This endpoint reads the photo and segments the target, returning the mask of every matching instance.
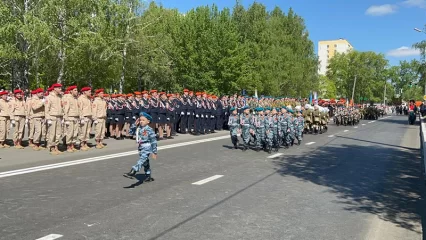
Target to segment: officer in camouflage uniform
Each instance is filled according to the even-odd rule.
[[[255,137],[256,140],[255,141],[256,151],[260,151],[260,150],[265,144],[265,122],[264,109],[261,107],[259,107],[255,109],[257,113],[258,114],[251,119],[253,119],[253,123],[252,124],[254,129]]]
[[[242,135],[241,136],[243,140],[244,144],[243,152],[244,150],[245,152],[248,148],[248,147],[250,140],[250,135],[251,137],[250,131],[251,127],[250,123],[252,122],[252,116],[250,113],[250,108],[247,106],[245,106],[241,109],[243,110],[243,114],[240,115],[240,119],[241,131]]]
[[[234,145],[234,149],[238,149],[238,133],[240,133],[239,119],[237,113],[238,113],[236,108],[234,107],[230,108],[231,114],[228,121],[228,124],[230,132],[232,144]]]

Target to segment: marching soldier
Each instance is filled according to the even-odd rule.
[[[0,148],[10,148],[10,146],[6,144],[6,141],[10,124],[10,116],[11,106],[7,99],[8,97],[8,92],[6,91],[1,91],[0,94]]]
[[[101,149],[105,147],[102,142],[104,138],[105,134],[105,128],[106,116],[107,104],[105,100],[103,98],[104,93],[104,89],[99,89],[95,91],[95,98],[92,105],[93,120],[95,125],[95,133],[96,147],[97,149]]]
[[[15,148],[19,149],[23,149],[22,143],[23,133],[25,128],[27,112],[26,109],[26,103],[24,102],[23,95],[23,91],[17,88],[14,92],[15,97],[11,102],[12,107],[11,116],[11,120],[12,124],[14,127],[13,141],[14,141]]]
[[[78,99],[79,110],[80,118],[80,150],[86,151],[90,149],[90,148],[87,144],[87,142],[90,137],[90,133],[92,122],[92,109],[90,97],[91,97],[91,88],[89,87],[83,87],[81,90],[82,94]]]
[[[78,101],[78,91],[77,86],[72,86],[68,88],[69,94],[66,94],[63,99],[64,110],[65,132],[66,138],[67,152],[71,153],[77,151],[75,147],[78,135],[79,129],[79,123],[80,115]]]
[[[46,100],[45,107],[45,116],[47,123],[48,131],[47,136],[48,146],[51,154],[56,155],[61,154],[58,148],[60,137],[61,139],[62,127],[63,111],[61,99],[60,95],[61,91],[62,85],[58,83],[54,83],[51,88],[53,88]]]

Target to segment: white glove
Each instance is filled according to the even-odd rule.
[[[28,121],[30,120],[26,119],[25,122],[25,124],[28,124]]]
[[[188,112],[187,111],[187,115],[190,115],[192,113]]]
[[[64,119],[62,119],[61,122],[61,124],[64,124]]]
[[[170,118],[167,118],[168,121],[170,121]]]
[[[86,123],[85,122],[85,119],[81,119],[80,122],[82,124]]]
[[[199,116],[197,113],[196,115],[197,119]]]
[[[133,116],[133,119],[136,120],[136,116]]]
[[[115,118],[115,121],[118,121],[118,118]]]
[[[98,122],[96,119],[94,122],[95,125],[99,123]]]
[[[66,126],[69,126],[70,124],[70,122],[68,121],[66,121],[64,122]]]
[[[47,124],[50,125],[52,124],[52,121],[51,120],[47,120]]]
[[[41,100],[43,104],[46,102],[46,99],[42,98],[44,99]]]
[[[11,120],[11,124],[14,125],[15,125],[16,121],[15,123],[15,120]]]
[[[181,111],[181,115],[184,115],[186,113],[182,112]]]

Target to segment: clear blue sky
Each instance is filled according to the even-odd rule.
[[[426,39],[426,34],[417,32],[413,30],[415,27],[423,29],[426,22],[426,0],[402,0],[398,1],[390,0],[326,0],[322,1],[314,0],[259,0],[258,2],[267,6],[268,10],[272,10],[275,6],[279,6],[285,13],[291,6],[296,13],[304,18],[308,30],[311,38],[314,42],[317,50],[317,41],[345,38],[353,45],[356,50],[363,51],[373,51],[382,53],[386,55],[392,65],[396,65],[401,60],[409,60],[415,58],[419,58],[419,53],[411,48],[413,43]],[[232,8],[235,4],[235,0],[157,0],[157,2],[168,8],[178,8],[181,12],[185,12],[192,8],[202,5],[209,5],[216,4],[219,8],[228,7]],[[253,0],[241,0],[246,7],[253,3]]]

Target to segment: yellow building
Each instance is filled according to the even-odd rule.
[[[341,38],[337,40],[319,41],[318,46],[319,67],[318,72],[321,76],[326,74],[328,64],[330,59],[337,53],[345,53],[353,49],[352,45],[346,40],[342,38]]]

